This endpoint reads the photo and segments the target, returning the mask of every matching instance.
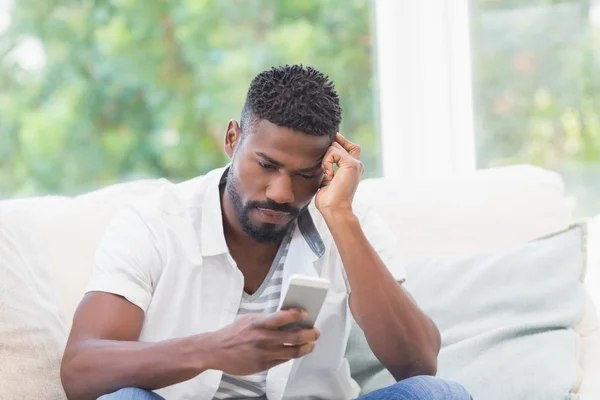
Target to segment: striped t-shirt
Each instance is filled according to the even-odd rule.
[[[264,313],[268,314],[276,312],[278,307],[281,291],[283,276],[283,268],[289,247],[291,235],[287,235],[282,242],[268,273],[262,284],[254,294],[250,295],[244,292],[241,300],[236,319],[251,313]],[[266,399],[266,382],[267,370],[256,374],[245,376],[237,376],[224,373],[219,387],[213,399]]]

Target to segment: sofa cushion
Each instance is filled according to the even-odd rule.
[[[565,199],[562,180],[556,173],[536,167],[524,165],[479,170],[461,176],[405,180],[383,178],[369,179],[362,182],[357,191],[357,197],[373,203],[392,228],[398,240],[399,251],[406,257],[464,255],[480,252],[498,251],[529,241],[546,234],[564,229],[570,224],[570,214]]]
[[[86,285],[91,274],[96,249],[108,224],[117,210],[140,197],[155,192],[164,184],[164,180],[143,180],[118,184],[72,198],[43,198],[15,201],[40,214],[39,223],[40,234],[44,237],[43,250],[48,254],[53,276],[59,285],[59,295],[63,316],[69,329],[76,309],[84,294]],[[27,201],[36,203],[33,208]]]
[[[408,279],[405,285],[425,312],[434,320],[441,332],[443,348],[439,355],[438,376],[457,381],[466,386],[475,398],[490,400],[521,399],[535,400],[577,398],[570,394],[578,389],[581,379],[579,360],[580,337],[574,329],[582,319],[586,306],[586,297],[583,281],[585,270],[585,225],[577,225],[567,230],[505,251],[459,257],[418,259],[407,262]],[[360,328],[354,325],[347,353],[353,374],[366,393],[394,381],[369,351]]]
[[[37,399],[46,399],[53,400],[66,398],[59,377],[60,364],[67,337],[67,332],[58,307],[58,298],[54,289],[45,257],[38,245],[40,241],[35,234],[34,221],[26,211],[5,204],[0,209],[0,399],[6,400]]]

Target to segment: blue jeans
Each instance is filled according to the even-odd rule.
[[[164,400],[164,398],[153,392],[137,388],[125,388],[106,395],[101,396],[98,400]]]
[[[457,383],[443,380],[439,378],[428,376],[417,376],[396,383],[388,387],[380,389],[365,395],[358,398],[358,400],[471,400],[471,397],[465,388]],[[134,388],[127,388],[101,397],[99,400],[164,400],[162,397],[152,392]]]
[[[461,385],[457,383],[430,376],[416,376],[398,382],[390,386],[372,392],[358,398],[358,400],[472,400],[472,398],[466,389]]]

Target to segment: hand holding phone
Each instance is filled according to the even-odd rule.
[[[219,370],[235,375],[248,375],[267,370],[292,359],[296,359],[311,353],[320,334],[317,329],[305,329],[290,331],[282,331],[280,327],[301,323],[306,317],[306,312],[299,309],[281,310],[272,314],[257,313],[245,315],[232,324],[210,334],[212,342],[209,351],[205,356],[204,361],[207,368]]]

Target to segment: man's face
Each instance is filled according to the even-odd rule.
[[[257,121],[253,133],[246,133],[241,143],[238,142],[227,178],[226,191],[237,211],[239,221],[245,233],[258,242],[263,243],[275,242],[281,240],[299,214],[309,203],[319,188],[323,178],[321,161],[331,143],[329,137],[311,136],[275,125],[265,120]]]

